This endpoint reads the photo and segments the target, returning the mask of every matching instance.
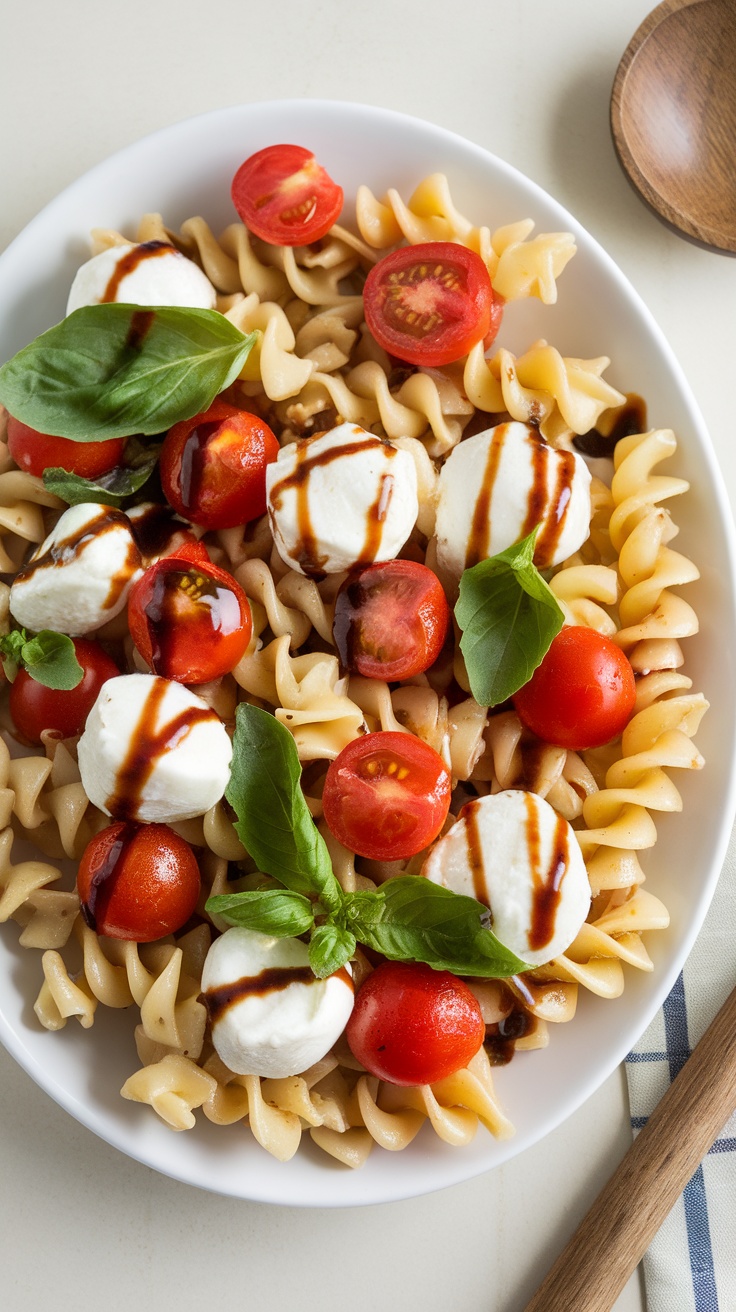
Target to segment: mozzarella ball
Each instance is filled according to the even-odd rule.
[[[85,792],[95,806],[118,819],[171,823],[201,815],[221,799],[228,784],[232,751],[231,741],[221,720],[202,700],[182,684],[153,675],[135,673],[107,680],[90,712],[78,748],[79,769]]]
[[[214,941],[206,957],[201,985],[211,1020],[213,1044],[222,1061],[232,1072],[280,1079],[303,1072],[324,1056],[343,1032],[353,1007],[354,993],[349,965],[325,979],[316,979],[309,965],[307,945],[295,938],[274,938],[236,926]]]
[[[67,315],[80,307],[107,302],[114,302],[150,306],[172,306],[216,309],[216,291],[200,268],[170,244],[160,241],[152,241],[139,244],[122,244],[105,249],[80,267],[73,281],[67,304]]]
[[[395,558],[411,533],[418,515],[417,476],[412,455],[352,424],[345,423],[328,432],[287,445],[280,452],[277,460],[266,467],[267,506],[275,543],[283,560],[297,571],[310,575],[339,573],[361,565]]]
[[[590,887],[583,858],[573,828],[543,799],[530,792],[511,790],[473,800],[462,809],[459,819],[431,851],[421,871],[427,878],[456,892],[474,898],[490,908],[493,933],[511,952],[530,965],[541,965],[555,958],[571,944],[586,918],[590,905]]]
[[[462,440],[452,451],[439,475],[436,525],[437,564],[456,582],[465,569],[506,549],[541,524],[535,547],[535,563],[541,569],[559,564],[576,551],[589,536],[591,512],[590,489],[591,476],[583,458],[576,453],[551,448],[533,428],[511,421]]]
[[[97,503],[80,503],[64,512],[52,531],[12,582],[10,594],[10,610],[18,624],[35,631],[50,629],[73,636],[84,635],[98,629],[125,608],[130,586],[141,570],[141,557],[127,516],[120,511]]]

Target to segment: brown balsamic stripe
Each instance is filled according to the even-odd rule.
[[[79,906],[86,924],[96,933],[98,919],[103,919],[113,893],[116,881],[123,865],[125,854],[139,829],[138,825],[127,821],[119,830],[107,853],[105,860],[92,877],[88,899]]]
[[[157,730],[153,728],[169,685],[164,679],[154,681],[131,737],[127,753],[117,772],[114,791],[105,803],[106,808],[115,818],[127,820],[135,819],[145,787],[153,772],[157,762],[199,723],[218,719],[208,707],[188,707]]]
[[[556,451],[556,467],[555,488],[547,509],[535,546],[535,562],[540,569],[551,564],[563,530],[571,498],[573,481],[575,473],[575,456],[569,451]]]
[[[318,574],[322,572],[325,561],[317,552],[317,542],[309,510],[308,478],[314,469],[328,466],[337,460],[360,452],[370,446],[381,447],[392,457],[397,449],[382,439],[368,436],[354,442],[327,449],[310,456],[310,445],[316,438],[301,439],[297,444],[295,469],[272,487],[270,497],[272,507],[278,511],[283,492],[293,488],[296,493],[299,548],[293,553],[306,574]],[[376,514],[380,504],[380,494],[376,507]],[[371,533],[370,523],[367,534]]]
[[[384,523],[393,492],[395,480],[393,475],[383,474],[380,480],[379,492],[373,504],[369,509],[367,515],[366,536],[361,554],[356,564],[356,568],[373,562],[380,547]]]
[[[211,1023],[216,1023],[230,1007],[251,996],[262,996],[283,990],[293,983],[315,984],[315,976],[309,965],[301,967],[275,967],[265,969],[256,976],[246,976],[229,984],[210,989],[203,995]],[[336,974],[353,990],[352,978],[343,966]]]
[[[468,861],[472,874],[474,893],[476,900],[489,907],[489,903],[484,876],[484,865],[481,839],[478,820],[479,803],[470,801],[463,809],[462,815],[465,822],[465,832]]]
[[[618,441],[632,434],[647,431],[647,404],[639,394],[631,393],[626,396],[626,402],[617,413],[614,424],[609,433],[603,433],[597,428],[592,429],[587,433],[573,437],[573,446],[580,452],[591,457],[611,457]]]
[[[100,303],[109,303],[115,300],[121,282],[145,261],[151,258],[155,258],[176,251],[172,244],[159,241],[150,241],[133,247],[117,264],[100,299]]]
[[[552,939],[561,896],[562,884],[567,869],[569,852],[567,823],[562,816],[557,817],[552,850],[548,867],[545,873],[541,872],[538,819],[531,799],[527,794],[527,838],[532,859],[534,884],[533,888],[531,924],[528,938],[530,950],[537,951],[545,947]],[[534,822],[530,824],[532,810],[534,810]]]
[[[79,556],[86,542],[107,532],[111,532],[122,524],[129,528],[127,516],[115,509],[102,507],[97,515],[63,538],[56,541],[43,555],[34,557],[16,576],[16,581],[24,581],[41,569],[62,567],[70,562],[73,556]]]
[[[469,568],[488,557],[491,532],[491,518],[490,511],[493,489],[497,476],[504,443],[509,426],[505,424],[497,427],[493,434],[487,455],[486,464],[481,489],[475,504],[466,551],[465,567]]]

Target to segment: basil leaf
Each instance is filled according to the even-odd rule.
[[[120,508],[125,501],[141,489],[149,479],[155,468],[158,460],[158,450],[137,467],[119,466],[94,480],[87,479],[58,467],[48,468],[43,472],[43,486],[58,496],[70,506],[81,503],[96,502]]]
[[[275,937],[297,937],[312,928],[314,921],[312,904],[306,896],[283,889],[267,889],[219,895],[209,898],[205,907],[207,912],[221,917],[232,925],[243,927]]]
[[[401,876],[383,884],[378,892],[382,902],[382,912],[379,920],[359,914],[351,923],[358,940],[392,960],[423,962],[438,970],[447,970],[459,975],[493,978],[506,978],[531,968],[510,952],[482,922],[488,915],[488,909],[473,899],[453,892],[420,876]]]
[[[207,409],[218,394],[238,376],[257,337],[246,336],[217,311],[178,307],[148,307],[111,303],[82,307],[29,344],[0,368],[0,399],[13,416],[39,431],[79,441],[95,441],[138,434],[153,435],[169,429],[174,424]]]
[[[32,678],[44,686],[56,690],[70,690],[78,686],[84,676],[83,668],[77,660],[73,642],[67,635],[48,630],[44,630],[22,644],[19,662]]]
[[[331,922],[315,928],[309,944],[309,962],[315,976],[320,979],[325,978],[339,970],[354,954],[356,947],[356,938],[351,932]]]
[[[529,680],[562,626],[565,617],[553,593],[532,562],[538,527],[527,537],[498,555],[480,562],[463,573],[455,615],[462,634],[460,645],[465,661],[472,694],[481,706],[494,706],[506,700]]]
[[[300,786],[301,769],[293,736],[270,713],[242,702],[237,708],[230,781],[225,795],[237,814],[235,828],[243,844],[260,869],[296,893],[317,896],[327,910],[336,910],[341,905],[342,893],[332,869],[327,847],[312,818]]]
[[[0,636],[0,652],[2,656],[3,669],[7,678],[12,682],[18,669],[22,663],[21,656],[23,647],[28,640],[28,636],[25,629],[12,630],[6,635]]]

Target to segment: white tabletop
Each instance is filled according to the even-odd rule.
[[[598,5],[585,0],[459,0],[374,0],[370,3],[226,0],[158,6],[136,0],[110,9],[88,0],[27,0],[23,6],[6,4],[0,17],[0,122],[0,248],[61,188],[111,152],[156,128],[214,107],[291,96],[355,99],[404,111],[456,130],[517,166],[569,207],[612,254],[663,325],[704,412],[732,497],[736,489],[736,447],[732,435],[736,262],[695,247],[667,231],[630,190],[615,159],[608,128],[608,100],[618,58],[651,4],[644,0]],[[56,1310],[202,1308],[215,1299],[224,1307],[366,1312],[380,1304],[424,1312],[518,1312],[631,1140],[623,1072],[617,1072],[587,1104],[545,1141],[492,1174],[421,1200],[339,1212],[271,1208],[203,1194],[126,1159],[67,1116],[0,1050],[0,1149],[2,1164],[0,1254],[4,1312],[25,1312],[53,1301]],[[635,1276],[616,1304],[617,1312],[640,1312],[643,1297]]]

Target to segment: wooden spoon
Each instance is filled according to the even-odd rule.
[[[688,1181],[736,1106],[736,988],[727,1000],[541,1285],[524,1312],[608,1312]]]
[[[732,0],[663,0],[643,22],[628,45],[618,68],[612,91],[611,122],[614,143],[620,162],[638,192],[662,219],[689,238],[721,252],[736,253],[736,3]]]

